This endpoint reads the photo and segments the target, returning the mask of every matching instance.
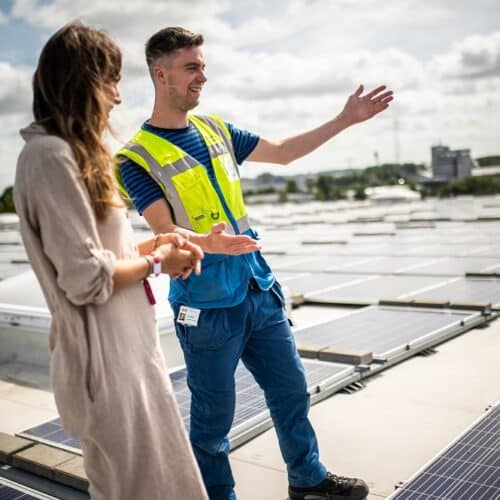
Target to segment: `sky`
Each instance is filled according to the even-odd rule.
[[[208,77],[197,112],[218,114],[236,126],[272,140],[279,140],[316,126],[336,116],[342,109],[347,98],[361,82],[367,90],[383,83],[395,92],[395,100],[388,110],[369,121],[345,130],[313,153],[284,167],[246,162],[241,171],[243,176],[252,177],[265,172],[288,175],[344,168],[361,168],[375,164],[375,154],[381,163],[398,162],[430,163],[430,145],[443,143],[453,149],[470,148],[473,158],[500,153],[500,0],[385,0],[157,0],[0,0],[0,189],[14,182],[16,159],[23,145],[18,130],[31,121],[31,79],[41,48],[51,34],[66,23],[75,19],[106,30],[123,49],[124,65],[120,90],[124,101],[110,116],[119,140],[111,140],[110,147],[116,151],[121,141],[126,142],[150,115],[153,101],[153,89],[144,60],[144,44],[153,33],[166,26],[180,25],[205,35],[204,51]]]

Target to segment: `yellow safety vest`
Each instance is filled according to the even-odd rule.
[[[173,212],[174,224],[198,233],[209,233],[213,224],[225,221],[228,225],[228,231],[233,232],[231,221],[217,192],[208,175],[205,167],[181,149],[169,141],[150,132],[141,129],[116,155],[114,167],[120,190],[127,197],[129,196],[120,176],[120,157],[128,158],[146,170],[161,188]],[[207,146],[217,182],[223,195],[225,203],[237,225],[238,232],[242,233],[250,228],[242,193],[240,177],[229,130],[220,117],[214,115],[204,116],[190,116],[189,120],[199,131]]]

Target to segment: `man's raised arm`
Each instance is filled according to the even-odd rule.
[[[316,128],[280,141],[271,141],[261,138],[254,150],[248,157],[247,161],[281,164],[285,165],[313,151],[343,130],[352,125],[369,119],[387,108],[393,99],[393,92],[381,85],[362,97],[363,85],[360,85],[356,91],[349,97],[342,111],[338,116]]]

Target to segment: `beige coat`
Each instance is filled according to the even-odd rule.
[[[58,137],[49,135],[37,124],[20,131],[26,143],[18,161],[14,194],[23,240],[33,268],[39,280],[52,316],[50,336],[51,376],[56,402],[66,433],[82,441],[86,471],[90,482],[90,494],[94,500],[149,500],[206,499],[206,493],[180,417],[159,344],[153,309],[148,303],[142,284],[138,283],[113,293],[112,275],[116,259],[137,256],[137,251],[132,242],[130,226],[125,209],[115,209],[104,223],[98,223],[92,212],[88,196],[69,145]]]

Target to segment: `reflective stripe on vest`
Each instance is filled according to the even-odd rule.
[[[231,221],[203,165],[171,142],[150,132],[141,129],[123,148],[119,150],[116,156],[129,158],[146,170],[162,189],[166,198],[172,209],[174,221],[178,226],[200,233],[208,233],[213,224],[224,221],[228,224],[227,231],[232,231]],[[206,144],[217,181],[223,194],[225,202],[237,224],[238,231],[242,233],[250,228],[243,199],[239,173],[230,134],[224,122],[219,117],[213,116],[203,117],[189,116],[189,120],[197,128]],[[119,169],[120,163],[118,159],[115,163],[115,172],[120,189],[128,198],[128,194],[121,178]]]

